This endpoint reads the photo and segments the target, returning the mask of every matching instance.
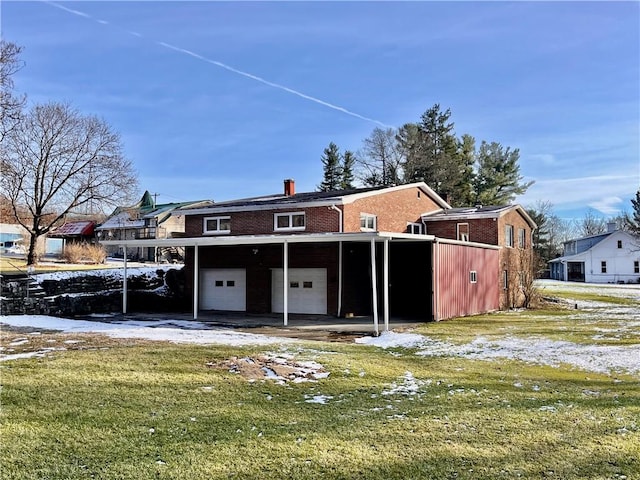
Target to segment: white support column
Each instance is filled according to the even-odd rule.
[[[383,260],[384,264],[383,279],[384,287],[383,285],[384,319],[384,330],[387,331],[389,330],[389,239],[385,239],[384,244],[384,256]]]
[[[198,319],[199,304],[199,249],[198,245],[194,245],[194,266],[193,289],[193,319],[196,320]]]
[[[123,278],[123,305],[122,309],[124,314],[128,313],[127,312],[127,247],[123,246],[124,261],[123,263],[124,267]]]
[[[372,290],[373,317],[374,335],[377,336],[379,335],[378,315],[378,304],[377,283],[376,264],[375,245],[375,241],[372,237],[371,242],[371,268]]]
[[[288,244],[287,240],[284,240],[283,249],[283,320],[284,326],[288,326],[288,288],[289,284],[288,277]]]
[[[338,269],[338,293],[337,312],[337,316],[340,317],[342,312],[342,300],[343,278],[343,242],[341,241],[339,242]]]

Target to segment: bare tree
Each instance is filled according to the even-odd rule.
[[[84,116],[67,104],[50,103],[36,106],[21,117],[15,128],[8,132],[2,150],[2,176],[0,180],[0,191],[9,199],[18,222],[29,231],[30,237],[27,264],[37,263],[36,245],[39,238],[47,233],[68,214],[88,205],[103,209],[129,201],[137,186],[137,177],[130,162],[124,158],[119,136],[102,120],[94,116]],[[22,212],[24,207],[28,212],[26,219]]]
[[[396,139],[396,132],[391,128],[385,129],[375,128],[369,136],[363,140],[363,145],[357,156],[358,177],[365,185],[376,186],[380,185],[384,186],[393,185],[401,183],[401,165],[403,157],[398,143]]]
[[[0,40],[0,141],[2,141],[7,133],[18,121],[22,107],[23,107],[26,99],[24,95],[20,96],[15,96],[13,92],[14,84],[13,79],[13,75],[22,68],[23,64],[19,59],[22,48],[10,42],[4,40]]]
[[[585,215],[579,222],[578,226],[582,235],[587,236],[597,235],[606,232],[606,219],[599,217],[594,214],[593,210],[589,209],[585,214]]]

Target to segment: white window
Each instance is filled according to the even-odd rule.
[[[377,225],[377,217],[371,214],[361,213],[360,216],[360,224],[361,230],[366,231],[376,231]]]
[[[525,229],[520,228],[519,230],[518,228],[518,247],[521,248],[525,248],[526,246],[526,233]]]
[[[230,234],[230,216],[224,217],[208,217],[204,218],[203,233],[206,234]]]
[[[409,222],[407,224],[407,232],[413,234],[422,234],[423,232],[423,225],[419,223],[415,223]]]
[[[513,225],[506,225],[505,228],[505,245],[509,247],[513,247],[514,245],[514,229]]]
[[[274,214],[274,231],[281,231],[285,230],[289,231],[296,230],[305,230],[306,226],[305,217],[305,212],[291,212],[287,213]]]
[[[467,223],[458,223],[456,227],[457,229],[457,239],[461,241],[468,242],[469,240],[469,224]]]
[[[470,283],[477,283],[477,271],[470,271]]]

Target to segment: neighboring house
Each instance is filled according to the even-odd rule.
[[[151,240],[172,238],[184,234],[185,226],[185,217],[178,211],[183,208],[191,208],[213,204],[210,200],[175,203],[157,204],[150,192],[146,191],[140,201],[133,206],[116,208],[103,224],[95,228],[96,236],[101,243],[112,240],[123,240],[146,239]],[[129,249],[128,254],[131,259],[148,261],[171,260],[181,256],[180,252],[170,248],[160,249],[154,246]],[[123,255],[120,246],[105,244],[108,255],[118,257]]]
[[[282,313],[286,326],[289,313],[342,316],[373,316],[376,326],[378,316],[435,320],[499,309],[499,248],[494,245],[473,244],[426,235],[422,219],[426,213],[450,209],[449,205],[423,182],[397,186],[364,188],[341,191],[296,193],[294,180],[285,180],[283,193],[224,202],[179,210],[186,217],[184,238],[150,241],[132,239],[104,242],[110,245],[120,245],[127,251],[149,245],[178,245],[186,247],[186,276],[193,299],[194,319],[200,310],[217,310],[256,313]]]
[[[615,224],[608,224],[608,232],[602,234],[574,239],[564,243],[562,256],[549,262],[551,273],[551,278],[557,280],[596,283],[617,283],[640,282],[640,240],[629,233],[621,230],[615,230]]]
[[[521,306],[524,300],[521,288],[524,282],[523,276],[532,269],[532,235],[537,226],[521,205],[508,205],[506,206],[481,206],[446,209],[425,214],[421,219],[426,226],[426,233],[441,238],[455,239],[464,242],[487,244],[501,246],[500,255],[498,281],[500,285],[500,307],[504,309]]]
[[[22,225],[18,224],[4,223],[0,223],[0,253],[22,255],[26,254],[29,247],[30,234]],[[61,242],[59,239],[51,238],[47,235],[39,237],[37,245],[37,252],[42,255],[58,255],[61,251]]]
[[[0,252],[5,253],[24,253],[24,239],[29,237],[26,229],[18,224],[0,223]]]

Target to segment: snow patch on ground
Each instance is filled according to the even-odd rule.
[[[175,320],[157,321],[127,321],[108,323],[84,320],[74,320],[41,315],[12,315],[8,316],[0,316],[0,323],[16,327],[27,327],[60,331],[66,333],[99,333],[115,338],[129,338],[171,342],[178,343],[213,344],[221,344],[237,346],[248,345],[266,345],[292,343],[292,339],[238,332],[231,329],[212,327],[200,322]]]
[[[563,341],[556,341],[543,338],[525,339],[514,337],[492,340],[480,337],[467,344],[457,345],[420,335],[389,332],[385,332],[380,337],[365,337],[356,339],[357,343],[378,346],[382,348],[409,348],[418,349],[416,356],[454,356],[480,360],[509,359],[556,367],[565,364],[578,368],[599,373],[624,372],[632,374],[640,374],[640,345],[617,346],[601,345],[586,345]],[[416,337],[422,337],[421,343]]]

